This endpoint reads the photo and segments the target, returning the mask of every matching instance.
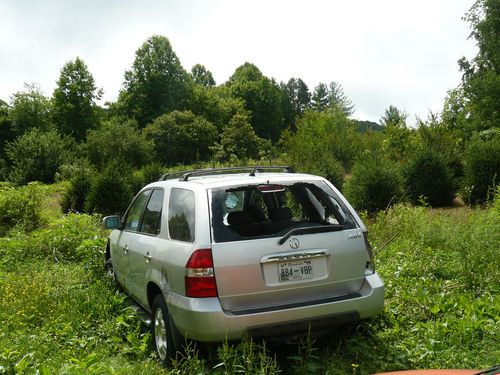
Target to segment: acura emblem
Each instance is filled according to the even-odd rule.
[[[298,249],[300,245],[300,243],[298,239],[296,238],[292,238],[291,240],[290,238],[289,244],[292,249]]]

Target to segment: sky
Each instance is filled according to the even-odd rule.
[[[131,67],[136,51],[150,35],[162,35],[167,37],[185,69],[189,71],[194,64],[201,63],[212,72],[217,84],[225,83],[239,65],[248,62],[254,63],[265,75],[279,82],[293,77],[302,79],[312,91],[319,82],[338,81],[355,106],[353,118],[378,122],[389,104],[409,113],[409,123],[415,123],[416,116],[425,119],[429,113],[441,110],[447,91],[458,86],[461,76],[457,62],[462,56],[472,58],[478,53],[474,41],[469,39],[470,27],[462,18],[475,0],[323,0],[231,0],[104,0],[0,0],[0,99],[9,102],[13,93],[23,90],[24,83],[37,83],[46,96],[51,96],[63,65],[79,56],[86,63],[98,86],[104,90],[103,102],[116,100],[123,83],[124,72]]]

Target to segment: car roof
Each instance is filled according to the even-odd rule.
[[[196,187],[215,188],[219,187],[239,185],[266,184],[268,181],[277,182],[308,181],[313,181],[324,180],[322,177],[313,175],[298,173],[278,173],[266,172],[260,173],[258,172],[253,175],[249,175],[249,173],[234,173],[207,175],[196,176],[190,177],[187,181],[177,178],[154,182],[148,185],[148,187],[184,187]]]

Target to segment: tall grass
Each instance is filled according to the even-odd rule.
[[[271,345],[246,339],[238,343],[225,343],[205,354],[192,345],[174,360],[172,369],[162,369],[152,354],[151,336],[133,311],[106,278],[102,268],[102,253],[106,234],[100,229],[98,217],[86,215],[56,215],[52,209],[48,223],[30,232],[15,230],[0,239],[0,373],[79,374],[235,374],[240,373],[255,374],[367,374],[379,371],[415,368],[485,368],[499,362],[500,308],[498,279],[500,234],[500,198],[498,194],[494,204],[486,209],[435,209],[398,205],[377,215],[369,224],[370,236],[376,255],[377,269],[386,283],[386,303],[384,313],[370,320],[337,329],[321,339],[307,338],[296,344]],[[50,191],[54,196],[61,193],[56,189]],[[44,199],[52,204],[55,199]]]

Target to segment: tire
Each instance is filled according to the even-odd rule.
[[[171,322],[167,307],[164,299],[162,295],[157,295],[154,300],[152,306],[152,320],[151,331],[153,339],[153,345],[157,356],[159,360],[164,366],[169,366],[177,351],[176,344],[173,339],[176,329]]]
[[[105,264],[105,268],[106,274],[111,281],[114,287],[119,287],[119,284],[117,280],[116,275],[114,271],[112,262],[111,258],[110,258],[106,260]]]

